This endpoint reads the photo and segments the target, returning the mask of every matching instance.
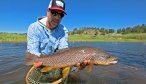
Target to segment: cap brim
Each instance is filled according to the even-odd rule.
[[[61,8],[57,7],[52,7],[48,9],[51,10],[58,10],[62,12],[67,15],[65,11]]]

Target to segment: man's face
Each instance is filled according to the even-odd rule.
[[[62,21],[60,20],[64,17],[64,13],[58,10],[49,10],[47,13],[48,20],[47,21],[51,29],[53,29],[58,26],[58,24]]]

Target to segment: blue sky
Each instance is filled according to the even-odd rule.
[[[86,27],[100,27],[108,28],[117,29],[125,27],[132,27],[139,24],[146,24],[146,0],[65,0],[66,4],[66,8],[67,16],[66,16],[63,18],[61,23],[65,25],[68,29],[70,31],[75,28]],[[26,33],[28,27],[31,23],[36,21],[38,17],[45,16],[46,16],[46,11],[50,0],[0,0],[0,32],[9,32],[22,33]]]

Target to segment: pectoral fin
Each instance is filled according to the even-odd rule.
[[[80,73],[78,72],[74,72],[69,74],[72,79],[75,80],[81,80]]]
[[[46,66],[42,68],[41,71],[42,72],[47,72],[53,69],[49,66]]]
[[[93,71],[93,62],[91,62],[87,67],[87,72],[89,72]]]

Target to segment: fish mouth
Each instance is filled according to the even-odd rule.
[[[117,57],[116,59],[113,59],[113,60],[108,63],[110,64],[116,64],[118,61]]]
[[[108,61],[101,61],[94,64],[105,65],[112,65],[117,63],[119,61],[117,60],[112,60]]]
[[[119,61],[116,60],[114,61],[109,62],[109,64],[115,64]]]

